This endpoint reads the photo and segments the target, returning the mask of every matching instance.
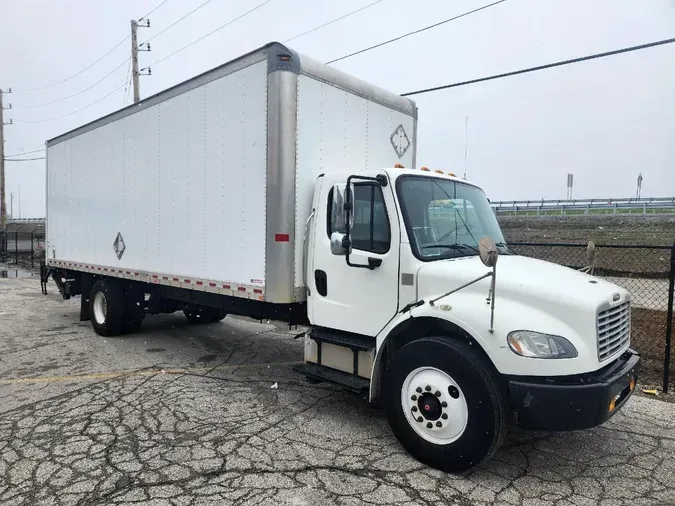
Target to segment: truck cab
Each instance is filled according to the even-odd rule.
[[[439,170],[394,168],[325,174],[318,177],[305,239],[305,280],[308,318],[312,325],[305,338],[305,363],[296,369],[311,377],[335,381],[355,390],[368,388],[371,402],[381,401],[398,441],[415,457],[438,468],[453,471],[463,470],[485,460],[499,447],[509,424],[540,430],[567,430],[593,427],[607,420],[623,405],[635,388],[640,358],[630,347],[630,295],[625,289],[585,273],[543,261],[516,255],[508,248],[487,198],[481,187]]]

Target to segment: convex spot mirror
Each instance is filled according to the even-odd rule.
[[[499,253],[498,249],[494,241],[491,237],[486,236],[480,240],[478,245],[479,255],[482,262],[486,267],[492,267],[496,264]]]

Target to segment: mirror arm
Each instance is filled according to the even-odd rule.
[[[440,296],[436,298],[429,301],[430,306],[434,306],[437,301],[445,297],[465,288],[485,278],[494,276],[494,272],[489,272],[471,281]]]

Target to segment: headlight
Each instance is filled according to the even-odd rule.
[[[508,334],[507,339],[509,346],[514,353],[524,357],[553,359],[566,358],[573,358],[578,356],[577,349],[564,337],[524,330],[518,330]]]

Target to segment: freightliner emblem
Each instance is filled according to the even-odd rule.
[[[410,146],[410,142],[404,129],[402,125],[399,125],[395,130],[390,137],[390,141],[396,152],[398,157],[402,158],[405,153]]]

